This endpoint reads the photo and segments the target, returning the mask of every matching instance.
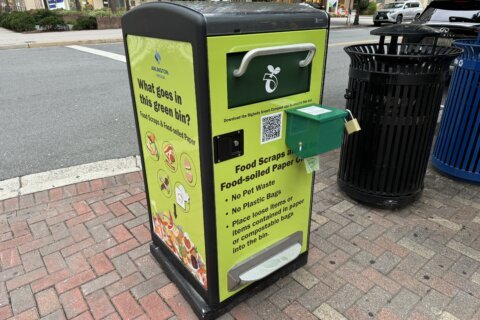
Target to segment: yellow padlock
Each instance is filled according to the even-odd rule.
[[[345,119],[345,127],[348,134],[349,135],[353,133],[357,132],[361,130],[361,128],[357,119],[353,117],[353,115],[351,111],[347,109],[346,110],[349,114],[351,118],[351,120],[347,121]]]

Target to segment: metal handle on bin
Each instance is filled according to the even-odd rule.
[[[309,51],[305,59],[300,61],[299,64],[300,67],[306,67],[311,63],[316,52],[316,46],[311,43],[303,43],[301,44],[287,45],[270,47],[253,49],[247,52],[243,58],[239,67],[239,68],[234,70],[233,75],[236,77],[241,77],[246,71],[250,62],[256,57],[270,55],[305,51]]]

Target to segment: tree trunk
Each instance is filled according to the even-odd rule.
[[[80,0],[75,0],[75,6],[77,11],[81,11],[82,9],[81,5]]]
[[[117,0],[108,0],[109,6],[113,14],[115,14],[117,10],[116,1]]]
[[[9,4],[9,1],[7,0],[5,0],[5,12],[7,13],[11,12],[11,8]]]
[[[48,3],[47,0],[43,0],[43,4],[45,9],[49,9]]]
[[[130,0],[125,0],[125,7],[128,12],[130,9]]]
[[[359,4],[360,0],[356,0],[358,1],[354,1],[356,2],[354,3],[356,12],[354,21],[354,25],[359,25]]]

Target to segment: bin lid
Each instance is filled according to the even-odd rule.
[[[206,26],[206,35],[224,35],[241,34],[265,32],[288,31],[316,29],[321,29],[328,28],[329,24],[329,16],[325,11],[314,8],[307,4],[296,3],[296,4],[264,2],[249,2],[197,1],[174,1],[170,2],[160,2],[144,4],[138,7],[150,10],[161,9],[161,15],[169,16],[169,10],[178,11],[179,6],[185,8],[186,13],[203,16]]]
[[[411,24],[396,24],[374,29],[370,33],[371,35],[384,36],[420,36],[421,38],[428,37],[438,37],[442,34],[440,31],[434,28],[427,26],[423,25]]]
[[[315,121],[319,123],[325,122],[340,118],[345,118],[347,115],[347,111],[323,105],[314,104],[312,105],[302,106],[286,110],[284,111],[288,114],[302,117],[310,119]]]

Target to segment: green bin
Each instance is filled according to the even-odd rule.
[[[340,147],[342,143],[344,128],[344,120],[347,115],[346,111],[322,105],[310,105],[286,110],[287,116],[286,143],[295,155],[303,159],[324,153]]]
[[[285,110],[321,102],[327,50],[329,18],[326,12],[299,4],[231,2],[146,2],[123,15],[122,25],[133,106],[141,154],[152,241],[150,248],[152,254],[201,319],[213,319],[307,263],[313,193],[314,173],[306,171],[304,162],[289,150],[285,142],[286,122]]]

